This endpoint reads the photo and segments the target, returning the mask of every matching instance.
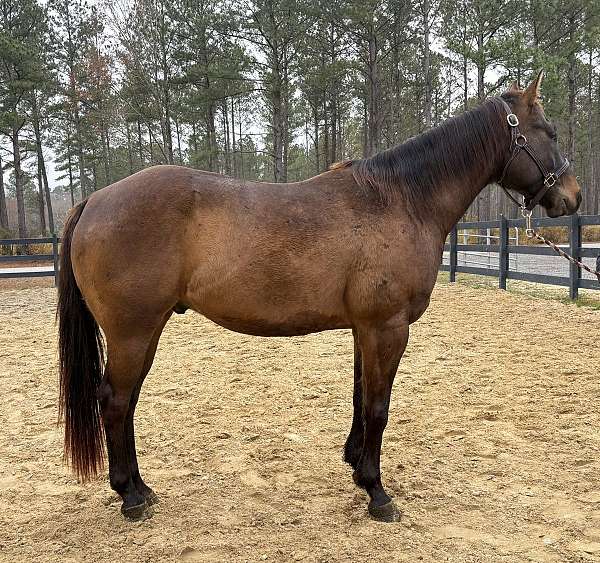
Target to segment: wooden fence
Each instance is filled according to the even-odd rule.
[[[449,252],[449,263],[441,265],[440,269],[449,272],[451,282],[455,282],[457,273],[463,273],[497,277],[500,289],[505,289],[508,279],[563,286],[568,286],[570,299],[576,299],[580,288],[592,289],[596,290],[600,289],[600,283],[594,279],[583,279],[579,268],[569,262],[569,277],[510,270],[509,265],[509,258],[511,254],[547,256],[558,256],[552,249],[544,245],[509,245],[509,229],[516,227],[525,230],[525,219],[507,219],[502,216],[500,220],[481,222],[465,222],[457,224],[449,235],[449,243],[445,245],[444,250]],[[582,247],[581,228],[588,225],[600,225],[600,215],[586,216],[573,215],[557,218],[543,218],[533,219],[533,227],[560,227],[567,228],[569,233],[569,243],[565,251],[577,258],[597,258],[600,248]],[[498,268],[486,268],[458,264],[458,251],[475,252],[489,252],[498,254]],[[471,230],[474,230],[499,229],[498,244],[458,244],[458,230]]]
[[[5,278],[24,278],[53,276],[57,286],[59,265],[58,264],[60,239],[55,234],[50,237],[42,238],[0,239],[0,246],[17,247],[24,249],[31,245],[48,244],[52,244],[52,254],[31,254],[23,253],[12,255],[0,255],[0,279]],[[52,263],[52,267],[43,268],[35,267],[31,269],[23,268],[2,268],[2,263],[18,263],[21,262],[41,262]]]

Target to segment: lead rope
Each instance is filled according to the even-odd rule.
[[[553,242],[548,240],[544,237],[532,227],[532,211],[528,210],[521,206],[521,212],[526,222],[526,234],[528,238],[535,238],[548,246],[561,256],[565,258],[578,267],[596,276],[600,283],[600,271],[594,270],[572,256],[566,252]]]

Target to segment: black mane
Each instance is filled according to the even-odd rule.
[[[444,182],[450,179],[467,178],[478,173],[483,174],[489,170],[490,162],[497,162],[498,156],[508,149],[508,129],[502,134],[505,110],[499,99],[492,98],[476,108],[446,120],[442,124],[404,142],[369,158],[347,162],[351,165],[355,180],[360,186],[368,188],[375,193],[381,204],[388,205],[401,193],[410,209],[418,215],[430,208]]]

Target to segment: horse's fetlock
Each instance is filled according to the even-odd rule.
[[[128,478],[125,474],[119,473],[121,474],[111,474],[109,479],[111,488],[121,496],[123,496],[127,490]]]
[[[368,491],[376,487],[380,482],[380,473],[374,468],[359,462],[358,466],[353,476],[355,483],[360,487]]]

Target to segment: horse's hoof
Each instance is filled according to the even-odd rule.
[[[400,512],[393,500],[387,503],[379,506],[374,505],[372,501],[368,504],[368,510],[371,517],[375,520],[383,522],[398,522],[401,518],[401,512]]]
[[[151,490],[145,494],[146,503],[150,506],[154,505],[159,503],[160,501],[159,496],[153,491]]]
[[[126,506],[122,504],[121,511],[125,518],[131,521],[135,521],[144,520],[150,517],[147,511],[148,505],[146,501],[142,502],[144,503],[128,507],[124,507]]]

